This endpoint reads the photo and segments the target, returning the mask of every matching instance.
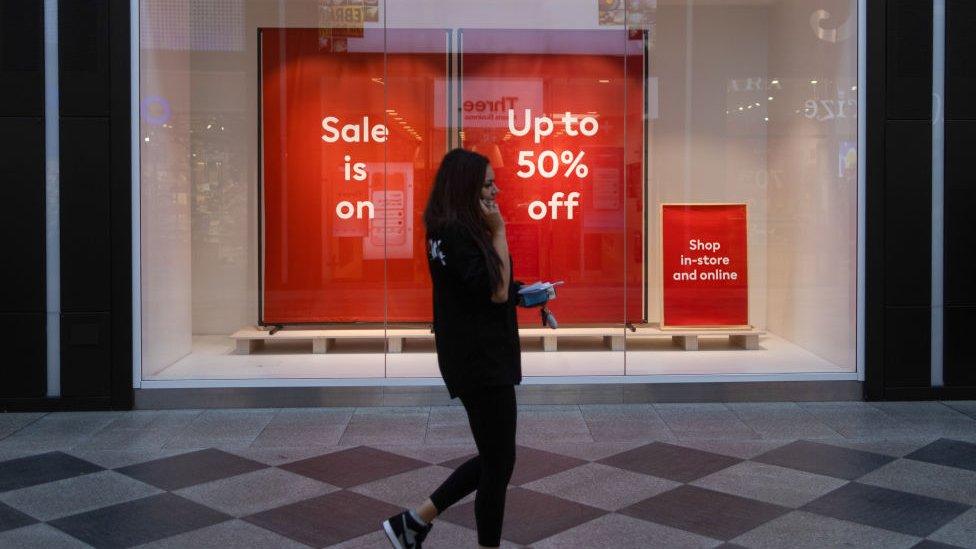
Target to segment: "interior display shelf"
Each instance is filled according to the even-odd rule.
[[[600,337],[607,348],[614,351],[623,351],[626,338],[671,338],[675,345],[687,351],[699,350],[699,337],[728,337],[731,344],[746,350],[759,350],[759,337],[766,333],[749,327],[723,328],[662,328],[656,324],[640,324],[636,325],[571,326],[554,329],[539,327],[524,327],[519,329],[520,338],[540,338],[546,352],[558,351],[558,340],[566,338]],[[230,336],[236,343],[236,354],[250,354],[261,348],[266,341],[283,340],[310,341],[312,354],[326,354],[338,339],[385,339],[388,353],[401,353],[405,339],[433,339],[434,335],[429,327],[394,327],[336,327],[312,329],[299,327],[275,329],[248,327],[239,330]]]

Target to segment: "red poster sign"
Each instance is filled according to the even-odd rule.
[[[316,29],[263,29],[261,34],[263,206],[262,322],[268,324],[346,322],[429,321],[431,303],[421,216],[437,165],[446,148],[444,128],[433,128],[435,86],[444,85],[446,51],[444,30],[401,30],[365,29],[362,38],[348,37],[347,47],[338,50]]]
[[[464,147],[485,154],[492,162],[500,192],[497,199],[506,221],[516,278],[525,281],[565,281],[551,307],[561,325],[643,321],[643,190],[642,167],[643,139],[643,70],[640,44],[628,43],[626,31],[534,31],[493,29],[463,31],[462,90],[459,113]],[[538,323],[538,312],[524,309],[519,312],[522,323]]]
[[[443,30],[366,28],[362,38],[348,37],[347,47],[335,49],[317,29],[263,29],[261,37],[263,192],[262,322],[266,324],[349,322],[429,322],[432,308],[421,215],[451,127],[460,123],[462,145],[490,157],[500,189],[499,204],[506,219],[516,278],[527,282],[565,280],[553,309],[562,324],[640,322],[643,318],[642,51],[626,56],[624,31],[575,32],[571,31],[464,31],[463,71],[456,87],[450,85]],[[537,311],[521,311],[523,322],[539,323]]]
[[[747,213],[745,204],[712,204],[682,205],[666,204],[662,206],[663,270],[663,298],[662,327],[723,327],[744,326],[748,324],[747,243]]]

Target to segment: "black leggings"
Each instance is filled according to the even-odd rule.
[[[511,477],[515,461],[515,440],[517,416],[516,400],[514,387],[509,385],[489,388],[461,397],[479,454],[458,467],[430,497],[439,514],[472,492],[476,490],[475,512],[479,544],[488,547],[499,547],[504,511],[507,485]]]

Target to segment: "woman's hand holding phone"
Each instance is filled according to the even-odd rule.
[[[483,199],[479,199],[479,202],[489,228],[493,235],[498,234],[503,231],[505,227],[505,223],[500,213],[497,203],[491,200]]]

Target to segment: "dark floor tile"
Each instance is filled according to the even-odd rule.
[[[343,488],[347,488],[431,465],[426,462],[397,454],[365,446],[353,448],[285,464],[278,466],[282,469]]]
[[[0,532],[26,526],[39,521],[21,512],[0,502]]]
[[[853,482],[846,485],[804,506],[803,510],[835,518],[872,526],[919,537],[925,537],[943,526],[968,509],[967,505]]]
[[[0,462],[0,492],[19,489],[91,473],[103,470],[100,466],[61,452],[47,453]]]
[[[343,490],[280,507],[246,517],[245,521],[305,544],[315,547],[322,547],[336,544],[380,529],[382,520],[401,512],[399,507],[352,492]]]
[[[644,500],[617,512],[648,521],[670,526],[717,539],[729,540],[780,516],[790,511],[788,508],[737,496],[686,485]]]
[[[120,468],[115,471],[163,489],[172,491],[203,483],[226,478],[266,468],[267,465],[216,449],[206,449]]]
[[[680,482],[689,482],[739,463],[740,459],[686,447],[659,442],[656,442],[599,460],[600,463],[632,471]]]
[[[229,520],[229,516],[199,504],[169,493],[165,493],[51,521],[49,524],[97,548],[123,548],[150,542]]]
[[[555,474],[562,472],[586,463],[586,460],[524,446],[516,446],[516,461],[510,484],[514,486],[519,486]],[[455,469],[475,455],[473,454],[453,459],[439,464],[445,467]]]
[[[976,471],[976,444],[948,439],[939,439],[925,446],[906,456],[906,458],[942,465]]]
[[[965,549],[958,546],[938,542],[930,540],[924,540],[912,547],[912,549]]]
[[[801,440],[780,447],[753,458],[755,461],[848,480],[856,479],[894,460],[894,457],[868,452]]]
[[[515,487],[507,491],[502,538],[523,545],[527,545],[549,537],[604,515],[606,511],[567,500],[521,488]],[[442,515],[441,519],[475,530],[477,529],[474,512],[474,501],[451,508]]]

